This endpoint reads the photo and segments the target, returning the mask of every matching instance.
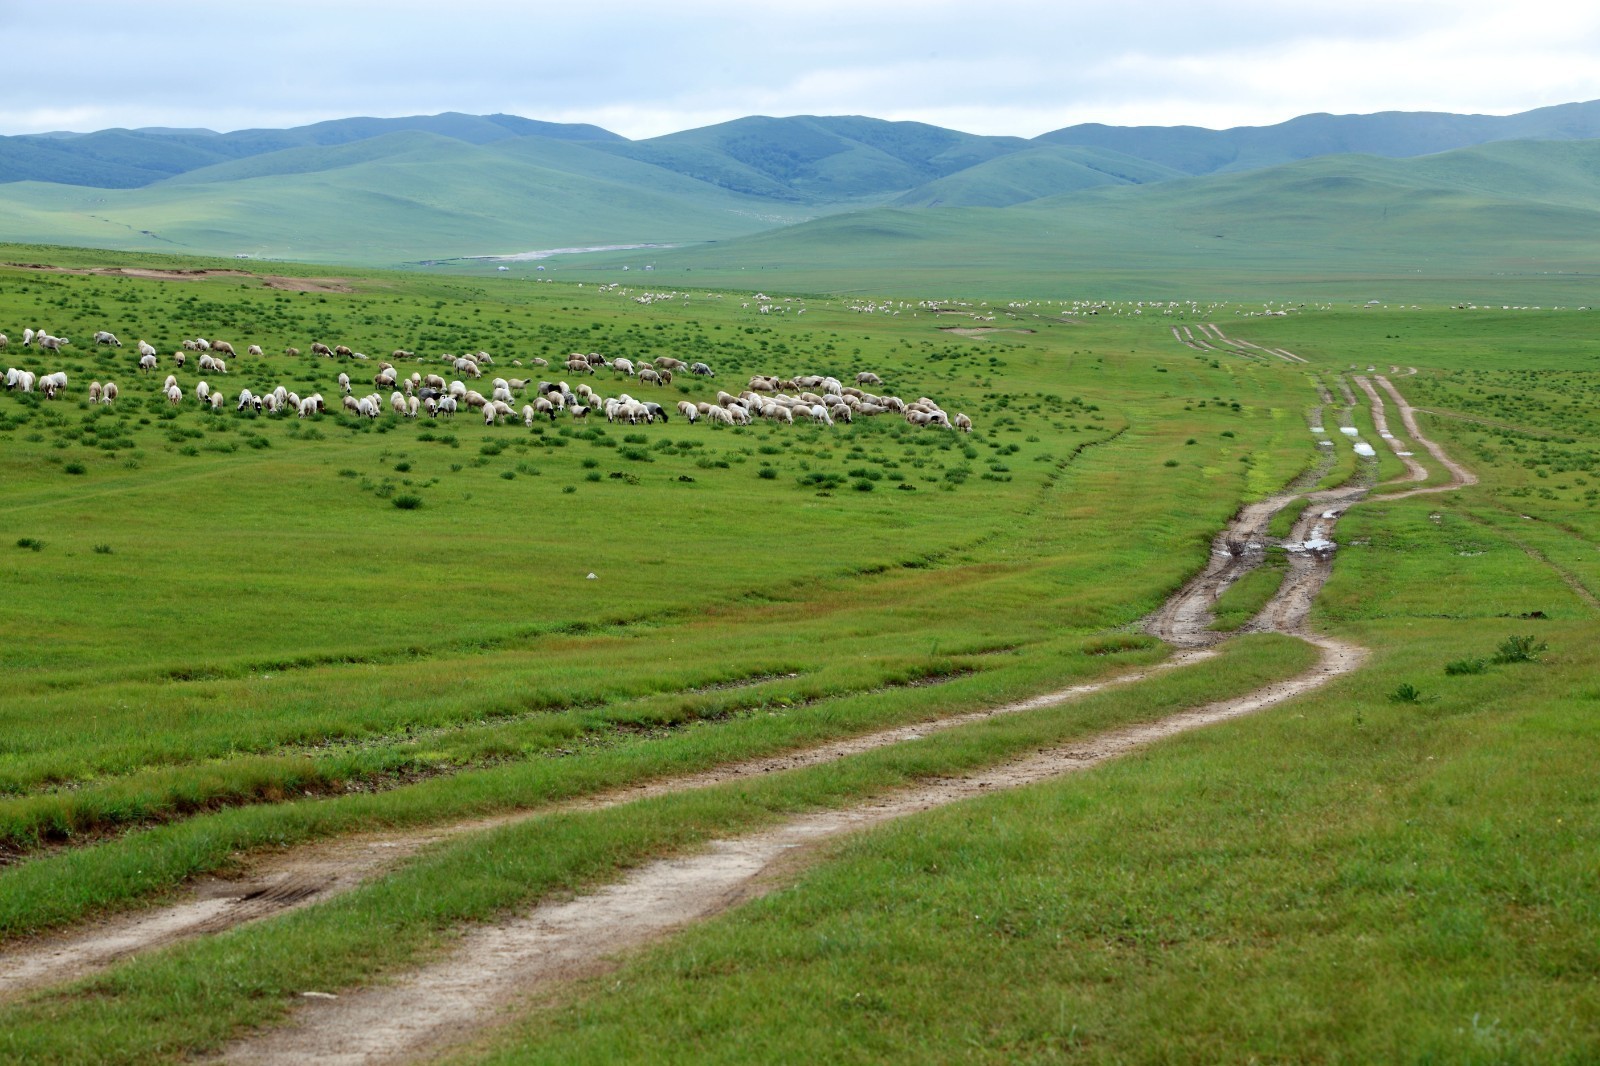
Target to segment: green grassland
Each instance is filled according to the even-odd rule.
[[[1596,1045],[1593,939],[1594,738],[1599,347],[1585,311],[1375,307],[1256,317],[1237,305],[969,308],[1031,333],[949,334],[971,318],[811,295],[764,314],[746,287],[639,302],[636,288],[339,270],[346,292],[287,292],[245,275],[181,281],[0,269],[7,363],[72,375],[66,399],[0,394],[0,639],[9,663],[0,750],[0,944],[150,901],[262,850],[381,827],[425,826],[553,802],[1010,700],[1162,659],[1138,621],[1204,563],[1212,537],[1238,507],[1318,468],[1304,410],[1351,368],[1418,367],[1397,382],[1431,434],[1483,478],[1475,488],[1353,508],[1315,624],[1374,650],[1369,666],[1324,691],[1091,772],[884,827],[826,848],[790,887],[669,942],[462,1054],[476,1061],[908,1059],[1584,1061]],[[0,1008],[2,1053],[35,1061],[183,1059],[288,1011],[298,989],[365,984],[440,953],[455,929],[795,811],[836,806],[1257,686],[1305,669],[1311,650],[1285,637],[1243,637],[1214,659],[1078,703],[970,727],[803,771],[595,812],[558,812],[434,849],[346,897],[117,966],[100,978]],[[474,413],[446,421],[201,413],[190,396],[174,408],[157,394],[179,340],[196,335],[265,347],[210,384],[336,395],[339,369],[358,379],[395,347],[416,351],[425,374],[443,352],[492,351],[495,375],[566,377],[525,364],[577,351],[709,361],[716,381],[681,377],[649,399],[709,399],[757,372],[879,372],[890,390],[972,415],[970,437],[872,419],[842,427],[483,423]],[[1181,347],[1169,326],[1209,320],[1241,339],[1301,353],[1313,366]],[[236,263],[11,246],[3,262],[155,268]],[[1326,482],[1401,471],[1358,407],[1377,464],[1356,464],[1341,433]],[[1219,627],[1237,628],[1276,587],[1271,568],[1234,587],[1219,605]],[[1522,633],[1549,645],[1537,662],[1488,665],[1500,640]],[[358,365],[277,354],[316,339],[374,354]],[[18,347],[23,324],[74,338],[59,358]],[[140,380],[132,341],[142,335],[163,353],[157,378]],[[87,404],[89,379],[120,383],[114,408]],[[604,370],[591,383],[605,395],[646,390]],[[127,348],[91,349],[98,328],[115,329]]]

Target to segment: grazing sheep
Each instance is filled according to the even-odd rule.
[[[47,399],[55,399],[58,393],[62,392],[67,388],[68,380],[66,373],[60,371],[40,377],[38,381],[38,386],[44,393]]]
[[[972,430],[972,422],[970,418],[963,413],[958,412],[954,417],[952,421],[953,427],[961,432],[970,433]]]
[[[695,362],[689,366],[689,371],[692,375],[708,377],[715,377],[713,370],[705,362]]]
[[[260,398],[261,408],[268,413],[276,413],[280,408],[282,402],[276,393],[267,393]]]
[[[226,374],[228,372],[225,362],[221,359],[213,358],[212,360],[213,370],[218,373]]]
[[[617,358],[611,362],[611,368],[620,373],[631,376],[636,372],[632,361],[626,358]]]
[[[308,397],[301,400],[298,406],[298,417],[302,419],[316,414],[318,410],[318,402],[316,398],[312,397]]]
[[[173,405],[180,405],[182,400],[182,391],[177,385],[172,385],[165,390],[166,397],[169,403]]]
[[[348,358],[354,354],[351,348],[342,344],[333,348],[332,353],[335,356]]]
[[[827,410],[834,421],[849,424],[853,422],[852,408],[847,404],[840,404],[832,406]]]
[[[70,344],[70,340],[64,337],[58,337],[47,335],[36,335],[36,340],[40,349],[52,351],[59,353],[64,346]]]
[[[680,414],[684,416],[687,421],[692,424],[699,418],[699,411],[695,404],[689,401],[678,401],[677,408]]]
[[[286,347],[284,350],[284,355],[290,357],[297,357],[301,354],[300,349],[293,347]]]
[[[390,408],[396,413],[403,416],[407,414],[408,408],[406,395],[398,391],[393,391],[390,397]]]
[[[236,411],[244,411],[248,408],[259,410],[260,402],[247,387],[238,394]]]
[[[156,356],[158,353],[156,348],[145,341],[141,339],[137,341],[137,350],[141,358],[145,356]]]
[[[157,366],[157,358],[155,354],[146,354],[141,356],[138,363],[138,368],[141,373],[150,372],[154,371]]]
[[[880,377],[874,373],[869,371],[866,371],[856,374],[855,379],[857,385],[881,385],[882,381]]]
[[[113,333],[106,331],[99,331],[94,334],[93,341],[97,345],[104,345],[109,346],[122,347],[122,343],[116,337]]]
[[[414,358],[414,352],[396,348],[391,354],[391,358],[396,359],[407,359]]]
[[[0,349],[4,349],[8,346],[9,340],[5,334],[0,333]]]
[[[453,395],[448,395],[440,398],[438,402],[438,413],[442,415],[454,415],[458,409],[457,400]]]
[[[215,353],[220,353],[230,357],[237,357],[237,354],[230,342],[223,341],[211,342],[211,351]]]
[[[331,358],[334,354],[333,350],[328,346],[321,342],[313,342],[310,347],[311,355],[320,355]]]
[[[102,387],[101,383],[97,381],[92,381],[89,387],[89,399],[90,403],[99,403],[102,392]]]
[[[186,364],[186,353],[179,351],[174,353],[174,365],[182,369]]]
[[[195,339],[194,344],[197,351],[209,352],[212,346],[207,339],[201,337]]]
[[[474,390],[467,390],[461,398],[462,402],[468,406],[476,409],[480,409],[489,403],[489,400],[481,394]]]
[[[397,379],[395,371],[391,367],[380,371],[373,379],[374,387],[379,388],[393,388],[397,383]]]
[[[109,405],[116,400],[118,393],[118,385],[114,382],[106,382],[102,388],[100,401],[102,405]]]
[[[581,420],[586,419],[591,409],[588,405],[574,404],[569,410],[571,417],[575,420]]]
[[[345,395],[342,399],[342,405],[345,410],[358,415],[361,413],[361,409],[360,402],[354,397],[350,395]]]
[[[219,390],[211,392],[208,398],[212,411],[220,411],[225,400],[224,394]]]
[[[250,345],[247,349],[247,355],[256,356],[264,356],[264,352],[260,345]]]
[[[348,374],[341,372],[338,376],[337,383],[341,390],[342,394],[348,396],[351,391],[351,383]]]
[[[202,380],[197,383],[194,390],[196,398],[200,403],[204,404],[208,402],[211,391],[209,385],[206,381]]]

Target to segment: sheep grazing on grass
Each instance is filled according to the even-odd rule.
[[[224,394],[220,391],[212,391],[208,397],[211,409],[214,411],[220,411],[225,400]]]
[[[230,342],[218,341],[211,344],[211,351],[215,353],[220,353],[229,357],[234,357],[238,356]]]
[[[337,383],[343,395],[348,396],[351,392],[351,381],[347,373],[341,372],[338,376]]]
[[[119,348],[123,345],[118,338],[112,333],[107,331],[99,331],[94,334],[93,341],[96,345],[114,346]]]
[[[179,351],[174,353],[174,363],[177,367],[181,368],[186,365],[186,353]]]
[[[182,400],[183,394],[181,389],[178,386],[174,385],[169,387],[165,391],[168,402],[173,405],[180,405]]]
[[[92,381],[89,387],[89,399],[90,403],[98,403],[102,394],[102,384],[98,381]]]
[[[2,350],[8,346],[9,340],[6,334],[0,333],[0,350]]]
[[[194,392],[197,400],[203,405],[209,402],[209,398],[211,394],[211,390],[207,381],[201,380],[196,384]]]
[[[264,356],[264,352],[260,345],[250,345],[247,350],[247,354],[253,356]]]
[[[118,385],[114,382],[108,382],[103,385],[101,390],[100,401],[102,405],[109,405],[116,400],[118,393]]]
[[[703,362],[695,362],[689,366],[689,373],[693,375],[715,378],[715,374],[711,367]]]
[[[157,368],[157,356],[153,353],[141,355],[138,364],[138,368],[141,373],[152,372]]]
[[[47,335],[36,335],[36,340],[41,350],[60,352],[63,347],[70,344],[69,338],[52,336]]]
[[[284,350],[284,355],[290,357],[297,357],[301,354],[300,349],[293,347],[286,347]]]
[[[156,356],[158,353],[156,348],[145,341],[141,339],[137,341],[137,350],[141,359],[146,356]]]
[[[970,418],[963,413],[958,412],[952,420],[953,427],[961,432],[968,433],[972,432],[972,422]]]
[[[177,385],[178,381],[175,375],[168,375],[162,386],[163,390],[169,389]]]
[[[342,344],[335,346],[332,350],[332,354],[338,357],[348,358],[354,354],[351,348]]]
[[[334,357],[334,350],[322,342],[313,342],[310,347],[311,355],[321,355],[327,357]]]

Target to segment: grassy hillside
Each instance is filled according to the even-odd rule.
[[[1037,140],[1045,143],[1102,147],[1194,174],[1250,170],[1324,155],[1357,153],[1399,158],[1426,155],[1503,140],[1587,140],[1600,137],[1600,100],[1543,108],[1511,116],[1462,115],[1426,112],[1388,112],[1366,115],[1307,114],[1275,125],[1214,130],[1189,126],[1112,127],[1100,124],[1085,124],[1043,134]]]
[[[508,253],[552,247],[691,240],[736,235],[806,216],[775,217],[772,205],[556,141],[521,138],[502,146],[474,146],[414,132],[356,143],[329,156],[299,149],[246,159],[144,189],[108,191],[29,183],[0,187],[0,220],[13,239],[47,242],[65,235],[87,244],[136,250],[175,249],[342,263],[394,263],[410,259]],[[578,170],[573,155],[583,155],[588,170]]]
[[[1084,190],[1006,208],[875,209],[710,246],[656,253],[657,277],[678,283],[731,284],[742,277],[760,285],[813,291],[959,292],[990,297],[1079,295],[1158,299],[1267,293],[1286,299],[1422,298],[1495,302],[1536,293],[1531,302],[1591,302],[1592,234],[1600,223],[1599,142],[1517,142],[1415,160],[1333,157],[1243,174]],[[583,265],[601,275],[626,257],[591,257]]]
[[[1108,185],[1141,184],[1181,177],[1179,171],[1107,150],[1069,146],[1035,146],[978,164],[920,186],[893,201],[893,206],[918,207],[1003,207],[1073,191]]]

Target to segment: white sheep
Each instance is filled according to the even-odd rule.
[[[102,345],[122,347],[122,343],[113,333],[106,331],[99,331],[94,334],[93,340],[96,345]]]
[[[99,403],[102,392],[102,384],[98,381],[92,381],[89,387],[89,399],[90,403]]]
[[[142,372],[151,372],[155,370],[157,366],[157,358],[154,353],[146,354],[141,356],[138,363],[138,369]]]
[[[118,385],[114,382],[107,382],[102,387],[100,401],[102,405],[109,405],[116,400],[118,393]]]
[[[264,350],[258,345],[250,345],[247,349],[247,354],[253,356],[264,356]]]
[[[211,391],[209,384],[206,381],[202,380],[196,384],[194,391],[196,399],[203,405],[208,402]]]
[[[181,404],[182,398],[182,390],[175,385],[168,387],[165,391],[167,400],[170,404],[177,405]]]

